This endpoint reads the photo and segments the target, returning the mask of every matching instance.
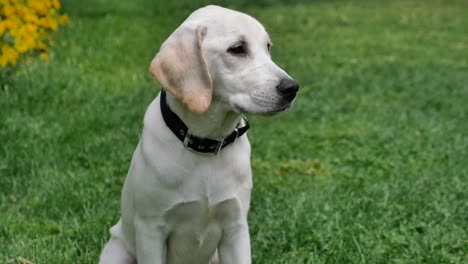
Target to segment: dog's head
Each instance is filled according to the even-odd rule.
[[[230,111],[271,114],[286,110],[292,103],[299,88],[297,82],[271,60],[270,50],[271,42],[265,29],[257,20],[245,14],[217,6],[208,6],[193,12],[182,24],[163,44],[159,52],[153,60],[150,67],[150,72],[164,88],[173,94],[193,112],[205,112],[212,102],[216,100],[223,103]]]

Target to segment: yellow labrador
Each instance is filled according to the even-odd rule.
[[[250,145],[245,132],[249,127],[243,116],[244,112],[270,115],[287,109],[293,102],[299,87],[295,81],[272,61],[269,50],[271,44],[268,34],[259,22],[246,14],[216,6],[207,6],[192,13],[163,44],[150,66],[150,72],[164,89],[146,110],[142,138],[135,151],[123,189],[121,203],[121,217],[117,224],[110,229],[111,237],[100,256],[100,264],[166,264],[196,264],[200,263],[245,264],[251,263],[249,231],[247,221],[252,185],[250,161]]]

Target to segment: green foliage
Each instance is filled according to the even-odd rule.
[[[466,1],[314,1],[263,1],[253,4],[249,1],[223,2],[229,6],[254,15],[266,26],[274,42],[273,58],[301,83],[298,100],[289,112],[272,118],[250,116],[254,187],[250,217],[253,263],[463,263],[467,261],[468,120],[468,21]],[[8,89],[0,91],[0,262],[23,258],[36,263],[96,263],[100,250],[108,238],[108,228],[118,219],[120,190],[141,131],[144,111],[159,89],[147,72],[149,63],[162,42],[201,1],[178,1],[159,3],[149,0],[127,1],[63,1],[64,11],[70,14],[73,24],[65,28],[58,41],[67,45],[52,49],[49,62],[35,64],[19,76],[13,75]]]

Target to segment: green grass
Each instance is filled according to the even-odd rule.
[[[246,0],[235,3],[226,0],[221,2],[257,17],[268,28],[274,43],[273,58],[301,83],[301,90],[295,105],[289,112],[272,118],[250,116],[254,188],[249,218],[252,242],[253,263],[468,263],[468,29],[467,2],[462,0],[396,1],[285,1],[263,0],[253,4]],[[120,192],[132,153],[139,139],[144,111],[160,88],[147,73],[149,63],[163,41],[191,11],[208,1],[151,1],[69,0],[63,2],[65,10],[71,14],[72,25],[63,29],[48,63],[39,62],[20,69],[21,75],[13,77],[0,91],[0,264],[19,257],[38,263],[97,263],[99,252],[109,236],[107,229],[118,220]]]

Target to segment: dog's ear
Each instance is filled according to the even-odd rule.
[[[152,61],[150,67],[150,72],[153,76],[161,85],[161,86],[174,95],[192,111],[201,113],[206,111],[211,103],[212,95],[212,82],[202,51],[202,43],[208,29],[204,26],[200,26],[195,29],[185,28],[178,28],[163,44],[159,52]]]

